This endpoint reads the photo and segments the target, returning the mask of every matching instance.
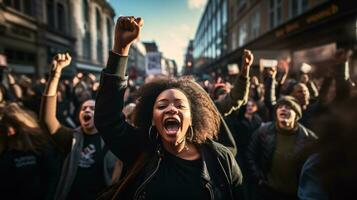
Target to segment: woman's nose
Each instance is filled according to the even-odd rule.
[[[175,107],[176,106],[172,104],[168,106],[167,112],[172,113],[177,113],[178,111],[179,110]]]

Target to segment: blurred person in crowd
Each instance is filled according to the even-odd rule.
[[[317,139],[317,136],[310,130],[301,125],[298,121],[302,114],[301,107],[295,98],[291,96],[285,96],[277,101],[275,108],[275,120],[267,123],[263,125],[257,130],[253,134],[248,147],[246,155],[249,163],[249,169],[251,170],[253,178],[257,187],[257,199],[279,199],[284,200],[297,199],[298,179],[298,174],[300,173],[302,164],[305,160],[300,160],[297,156],[302,149],[311,142]]]
[[[53,197],[60,170],[60,162],[59,157],[49,139],[40,127],[34,114],[22,108],[17,103],[10,103],[0,107],[0,195],[0,199],[53,199]]]
[[[246,154],[250,139],[255,130],[259,128],[262,123],[262,119],[260,117],[257,113],[258,109],[257,103],[252,99],[250,99],[247,104],[241,108],[225,118],[226,121],[231,131],[236,143],[238,152],[237,151],[236,159],[238,163],[241,168],[244,179],[243,192],[244,190],[245,200],[253,199],[253,192],[254,194],[253,186],[253,182],[250,173],[248,169],[249,168],[247,159]]]
[[[356,122],[357,116],[357,96],[353,96],[333,106],[325,115],[321,116],[315,125],[316,129],[320,131],[320,136],[318,141],[311,147],[307,149],[308,153],[313,152],[313,153],[304,164],[302,174],[301,172],[298,194],[300,200],[323,200],[328,199],[332,200],[347,199],[356,199],[357,193],[357,186],[355,183],[357,176],[357,155],[355,148],[357,145],[357,133],[356,135],[357,126]]]
[[[134,127],[127,123],[124,116],[120,111],[124,108],[123,96],[127,86],[126,67],[126,61],[131,44],[139,37],[143,22],[141,18],[127,17],[119,17],[115,29],[114,49],[110,54],[107,66],[103,71],[101,79],[101,85],[98,93],[95,116],[95,123],[103,138],[111,150],[127,165],[131,166],[123,179],[101,196],[102,199],[233,199],[239,199],[240,189],[242,178],[239,168],[231,152],[222,145],[212,141],[217,135],[220,121],[219,114],[208,94],[196,83],[191,80],[179,80],[162,78],[143,85],[137,92],[138,97],[134,113]]]
[[[80,107],[79,116],[80,126],[74,129],[68,128],[60,124],[56,116],[57,98],[57,89],[62,70],[71,63],[71,58],[69,54],[66,54],[57,54],[52,62],[51,71],[42,99],[41,105],[40,120],[62,152],[65,158],[55,195],[55,199],[94,199],[99,192],[119,177],[120,170],[115,171],[119,173],[114,173],[115,168],[121,167],[121,163],[117,159],[108,149],[94,125],[94,114],[95,100],[85,100]]]
[[[271,120],[274,116],[274,105],[276,104],[276,100],[281,94],[285,94],[293,96],[297,99],[302,109],[302,116],[299,122],[303,125],[309,128],[313,128],[314,119],[319,115],[324,112],[331,103],[340,101],[349,97],[351,89],[348,61],[351,54],[347,51],[342,50],[338,50],[332,59],[328,68],[330,72],[327,77],[325,77],[319,92],[318,93],[319,96],[315,99],[311,99],[309,89],[303,82],[299,82],[295,80],[286,81],[286,84],[282,86],[281,93],[276,88],[276,70],[270,69],[267,80],[265,84],[265,104],[271,112]],[[335,79],[335,89],[331,90],[331,84]],[[333,90],[333,95],[330,94]],[[327,100],[332,99],[334,100]]]

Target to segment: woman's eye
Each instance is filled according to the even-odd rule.
[[[158,105],[157,108],[159,109],[163,109],[167,106],[163,105]]]
[[[184,105],[178,105],[177,108],[181,109],[185,109],[187,107]]]

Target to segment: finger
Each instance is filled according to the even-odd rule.
[[[131,18],[129,17],[127,17],[124,22],[124,27],[125,29],[123,30],[131,31],[132,30],[131,25]]]
[[[54,62],[56,60],[59,60],[59,54],[56,54],[53,58]]]
[[[139,17],[135,19],[135,21],[139,27],[142,27],[144,24],[144,20],[140,17]]]
[[[122,30],[125,29],[125,23],[126,17],[123,16],[119,17],[119,19],[117,21],[118,28]]]
[[[71,57],[69,53],[66,53],[66,59],[70,61],[71,61],[72,58]]]

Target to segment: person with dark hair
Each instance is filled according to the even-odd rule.
[[[53,194],[55,190],[60,168],[59,158],[55,150],[48,137],[40,127],[33,113],[21,108],[17,103],[9,103],[0,108],[0,195],[1,199],[53,199]]]
[[[118,156],[129,169],[123,178],[116,184],[101,195],[99,199],[235,199],[239,199],[242,180],[240,169],[231,152],[224,146],[212,140],[217,137],[220,123],[219,113],[206,91],[190,79],[160,79],[143,85],[137,92],[137,99],[134,113],[133,126],[126,122],[125,115],[121,112],[124,105],[123,98],[127,83],[127,79],[125,75],[127,58],[131,44],[139,37],[143,23],[142,18],[126,17],[119,17],[115,29],[114,47],[109,56],[107,66],[102,72],[100,86],[96,101],[95,124],[109,148]]]
[[[90,100],[84,101],[80,107],[79,116],[80,126],[74,129],[68,128],[60,124],[56,116],[57,96],[57,89],[62,70],[70,64],[71,58],[69,54],[57,54],[52,61],[51,73],[42,98],[40,116],[40,120],[65,157],[61,175],[58,184],[54,199],[94,199],[99,192],[118,178],[120,174],[121,164],[111,151],[110,152],[94,125],[94,114],[95,100]]]
[[[301,107],[295,98],[290,96],[285,96],[277,101],[275,109],[275,121],[269,122],[263,125],[257,130],[253,134],[248,147],[246,156],[248,160],[249,168],[250,169],[257,188],[258,199],[280,199],[282,200],[297,199],[298,177],[304,160],[300,160],[297,155],[304,147],[312,141],[316,140],[317,136],[310,130],[297,122],[302,115]]]
[[[236,156],[236,159],[242,171],[244,178],[244,182],[243,189],[245,197],[245,200],[251,200],[254,193],[252,183],[251,176],[248,169],[249,169],[247,160],[246,155],[247,148],[252,135],[262,124],[262,120],[257,113],[258,109],[257,103],[252,99],[250,99],[247,104],[240,109],[225,118],[226,122],[230,128],[236,144],[238,152]]]

